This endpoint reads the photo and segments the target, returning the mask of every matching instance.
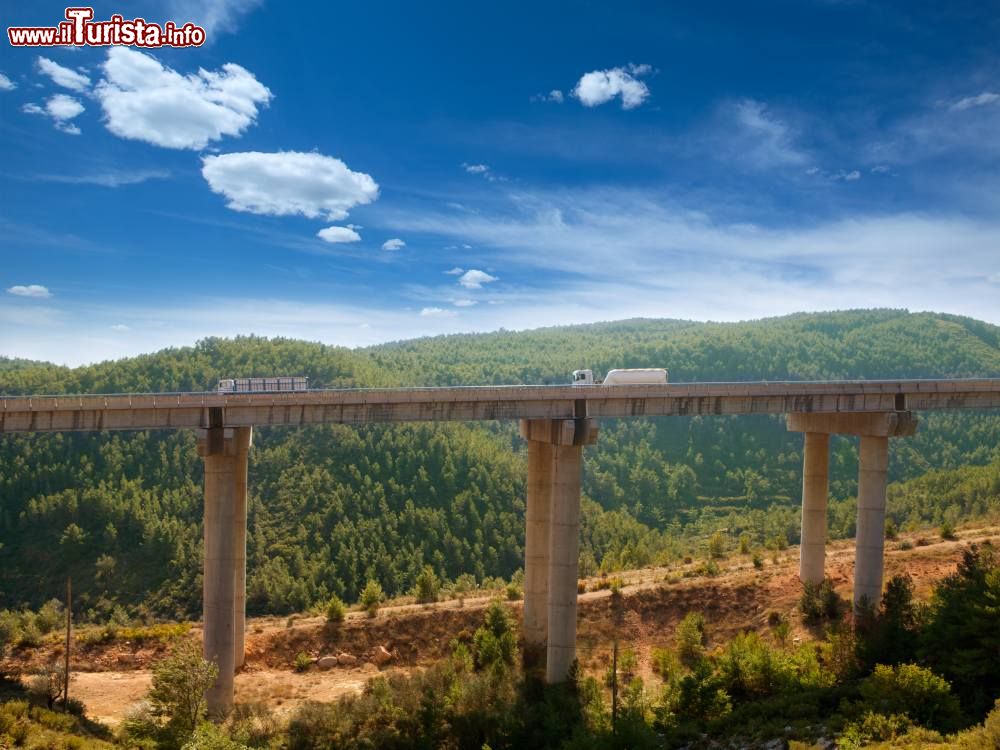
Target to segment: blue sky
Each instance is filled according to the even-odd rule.
[[[76,364],[188,344],[204,336],[246,333],[289,336],[352,346],[438,333],[511,329],[642,316],[736,321],[804,310],[891,307],[952,312],[1000,322],[1000,4],[843,1],[622,3],[294,3],[199,0],[123,2],[95,4],[95,16],[200,23],[208,34],[201,48],[15,48],[3,41],[0,71],[0,354]],[[54,25],[63,19],[64,3],[1,1],[3,26]]]

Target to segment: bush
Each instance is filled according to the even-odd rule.
[[[523,592],[520,586],[517,583],[513,582],[508,583],[505,589],[506,598],[511,601],[516,601],[523,598]]]
[[[726,555],[726,547],[727,547],[725,535],[720,531],[716,531],[709,537],[708,544],[708,551],[711,559],[724,559]]]
[[[195,732],[183,746],[181,750],[245,750],[245,747],[228,736],[222,728],[208,722],[204,722],[198,726]]]
[[[894,521],[891,517],[886,519],[884,535],[886,540],[896,540],[898,536],[898,529]]]
[[[414,594],[418,603],[430,603],[437,602],[439,597],[440,583],[431,566],[425,565],[416,579]]]
[[[744,532],[739,535],[739,553],[744,555],[750,553],[751,538],[749,534]]]
[[[676,647],[681,663],[691,670],[704,659],[706,638],[704,617],[699,613],[695,612],[688,612],[678,625],[676,633]]]
[[[334,594],[326,605],[326,619],[328,623],[339,624],[345,620],[346,614],[346,608],[342,600]]]
[[[754,550],[752,557],[752,562],[755,568],[759,570],[764,567],[764,558],[759,550]]]
[[[862,682],[860,688],[861,695],[869,706],[884,714],[904,714],[917,723],[930,728],[945,731],[957,728],[961,717],[959,702],[952,693],[948,682],[928,669],[912,664],[904,664],[896,667],[877,665],[872,675]]]
[[[803,593],[800,599],[800,609],[806,621],[811,624],[816,624],[826,621],[835,621],[841,618],[845,610],[845,603],[836,592],[832,581],[825,577],[822,582],[817,584],[806,582],[803,588]]]
[[[482,668],[506,665],[511,666],[515,663],[517,654],[517,642],[515,630],[510,617],[500,600],[493,600],[487,608],[484,623],[473,635],[473,649],[476,666]]]
[[[163,728],[171,744],[180,745],[188,740],[205,715],[206,706],[204,692],[215,683],[218,672],[218,667],[202,658],[200,645],[192,641],[184,640],[175,644],[172,654],[153,666],[152,685],[148,695],[151,715],[166,723]]]
[[[385,597],[384,591],[379,583],[374,580],[369,580],[360,595],[360,603],[370,619],[376,617],[379,608]]]
[[[846,726],[838,742],[838,749],[843,750],[858,750],[874,742],[892,741],[905,734],[912,724],[905,715],[901,714],[888,715],[867,711],[860,722],[852,722]]]
[[[940,535],[942,539],[952,541],[958,539],[953,523],[946,521],[942,523],[940,530]]]
[[[299,651],[296,656],[293,665],[295,672],[304,672],[308,670],[312,663],[311,658],[306,653]]]

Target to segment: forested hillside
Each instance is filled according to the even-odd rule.
[[[0,394],[201,390],[222,377],[283,374],[308,375],[313,387],[509,383],[563,383],[575,368],[666,366],[673,381],[848,378],[1000,376],[1000,328],[962,317],[884,310],[802,315],[737,324],[642,320],[532,331],[439,337],[353,350],[291,340],[211,339],[186,348],[75,369],[0,359]],[[509,576],[522,564],[525,448],[512,424],[402,425],[257,429],[251,454],[248,607],[255,613],[293,611],[334,593],[352,601],[367,578],[378,578],[389,593],[406,592],[425,563],[445,578]],[[36,605],[56,594],[71,569],[80,612],[103,618],[116,606],[163,615],[190,616],[200,611],[201,466],[191,432],[134,434],[9,436],[0,438],[0,608]],[[587,452],[582,563],[585,569],[640,565],[696,551],[713,529],[725,528],[731,541],[745,531],[758,543],[796,543],[802,437],[787,433],[780,417],[716,418],[605,421],[598,445]],[[889,510],[899,524],[939,523],[1000,508],[1000,414],[924,414],[917,437],[892,443],[892,491]],[[856,456],[850,439],[833,441],[831,495],[845,501],[855,492]],[[831,533],[854,534],[849,502],[831,503]]]

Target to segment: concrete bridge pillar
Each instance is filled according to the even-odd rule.
[[[524,632],[526,648],[545,656],[545,679],[549,684],[566,681],[576,657],[576,627],[580,504],[583,446],[596,442],[597,427],[589,418],[557,420],[521,420],[521,434],[529,443],[529,471],[526,539]]]
[[[889,438],[914,435],[918,420],[909,412],[835,412],[831,413],[793,413],[787,415],[787,429],[805,433],[803,493],[802,543],[800,549],[800,576],[804,582],[817,582],[823,580],[823,552],[819,539],[825,543],[826,523],[825,513],[828,482],[828,442],[830,434],[850,434],[860,436],[855,570],[853,601],[856,613],[866,603],[877,607],[881,601],[884,564],[884,538]],[[822,520],[818,518],[820,501],[822,505]]]
[[[829,433],[805,432],[804,437],[802,505],[800,556],[800,579],[805,583],[817,584],[823,580],[825,567],[825,547],[827,539],[827,515],[829,452]]]
[[[888,437],[864,435],[860,437],[857,506],[855,578],[853,596],[855,611],[868,607],[878,607],[882,593],[888,459]]]
[[[237,647],[242,653],[245,601],[245,565],[247,462],[252,428],[228,428],[217,427],[201,431],[198,444],[205,466],[203,609],[203,653],[205,659],[215,663],[219,670],[216,684],[206,692],[209,714],[214,719],[222,718],[232,710],[234,695],[234,673],[243,656],[237,656]]]
[[[547,640],[548,611],[547,606],[549,562],[550,521],[552,489],[553,452],[551,443],[536,440],[528,440],[528,474],[526,508],[523,631],[525,646],[525,666],[529,667],[544,663],[544,657]]]

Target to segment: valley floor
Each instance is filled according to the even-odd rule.
[[[489,597],[468,598],[463,602],[450,600],[431,605],[401,604],[383,607],[374,620],[352,611],[338,628],[327,624],[322,617],[265,617],[248,620],[246,664],[236,679],[236,703],[264,704],[281,716],[307,701],[327,701],[362,690],[369,678],[381,672],[419,669],[449,653],[451,640],[468,638],[480,624]],[[623,648],[635,651],[639,675],[652,679],[651,650],[672,644],[674,628],[687,612],[698,611],[705,617],[710,642],[723,643],[742,630],[768,631],[768,615],[777,611],[791,624],[790,640],[807,641],[822,635],[803,624],[797,608],[801,590],[797,575],[798,549],[792,547],[766,559],[762,570],[755,569],[748,554],[719,561],[720,573],[710,577],[699,572],[702,563],[630,571],[614,575],[622,579],[626,617],[618,632]],[[74,651],[71,693],[85,703],[89,717],[114,726],[151,686],[151,665],[166,652],[165,644],[141,645],[118,641],[105,645],[81,646]],[[963,547],[988,540],[1000,545],[1000,526],[962,528],[956,541],[943,541],[929,531],[902,535],[886,546],[886,578],[902,572],[911,575],[918,598],[925,597],[933,584],[954,571]],[[614,630],[606,579],[591,578],[579,598],[578,656],[585,673],[602,674],[609,664]],[[853,540],[841,540],[828,545],[827,572],[842,597],[850,598],[854,551]],[[16,651],[0,663],[0,671],[27,673],[62,656],[61,647],[54,638],[40,648]],[[294,663],[300,652],[315,660],[327,655],[346,655],[337,666],[323,670],[314,664],[304,672],[295,672]],[[511,602],[512,611],[520,617],[521,602]],[[194,626],[187,637],[200,638],[199,629]]]

